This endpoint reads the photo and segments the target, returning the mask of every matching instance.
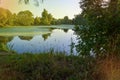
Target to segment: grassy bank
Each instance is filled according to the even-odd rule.
[[[0,55],[0,80],[119,80],[120,78],[119,76],[120,72],[120,65],[117,59],[114,60],[110,59],[106,59],[99,61],[92,57],[87,57],[85,58],[77,56],[72,56],[74,55],[67,56],[63,54],[8,54],[6,55]],[[119,64],[115,64],[116,61]],[[113,75],[111,75],[111,73],[115,74]],[[112,64],[112,68],[110,67]],[[113,65],[112,63],[113,61]],[[112,72],[110,72],[111,70]]]
[[[62,54],[55,54],[57,55],[49,54],[12,54],[10,55],[1,55],[0,58],[0,80],[82,80],[86,78],[88,74],[89,73],[86,73],[89,69],[88,65],[91,65],[85,61],[88,61],[77,56],[66,56]],[[84,63],[86,62],[86,64]],[[86,65],[86,67],[84,66]]]

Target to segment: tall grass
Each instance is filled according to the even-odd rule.
[[[84,80],[88,78],[88,76],[91,80],[91,73],[90,68],[92,63],[87,63],[88,61],[90,59],[91,61],[93,60],[89,58],[89,59],[85,59],[77,56],[72,56],[74,55],[67,56],[63,54],[47,54],[43,53],[45,54],[12,54],[3,56],[2,54],[0,57],[0,80]]]
[[[30,54],[17,54],[13,53],[15,54],[0,55],[0,80],[119,80],[120,78],[120,57],[112,56],[111,58],[110,56],[105,58],[98,59],[94,57],[89,56],[85,57],[76,56],[72,55],[66,55],[62,53],[58,53],[56,54],[52,53]]]

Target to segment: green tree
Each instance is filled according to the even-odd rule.
[[[12,17],[12,13],[8,10],[3,8],[0,8],[0,26],[2,27],[10,24],[10,18]]]
[[[73,20],[73,24],[78,25],[86,25],[87,24],[86,21],[80,13],[79,15],[75,15],[75,18]]]
[[[48,13],[46,9],[44,9],[44,11],[42,13],[41,24],[45,25],[49,25],[48,17]]]
[[[17,15],[15,13],[12,15],[11,21],[12,23],[10,24],[14,26],[15,25],[17,25]]]
[[[90,55],[91,51],[96,55],[101,56],[99,55],[114,54],[120,53],[120,45],[119,47],[120,41],[120,9],[120,4],[119,6],[120,0],[112,0],[108,1],[102,0],[82,0],[80,3],[80,7],[81,7],[83,11],[81,15],[85,20],[86,22],[87,23],[76,27],[76,33],[80,35],[78,39],[79,39],[79,44],[77,46],[77,51],[81,54],[86,55]]]
[[[47,13],[49,12],[45,9],[44,10],[42,13],[41,24],[44,25],[50,25],[53,19],[52,15]]]
[[[53,20],[53,16],[50,14],[48,14],[48,18],[49,24],[51,24]]]
[[[63,20],[64,25],[65,24],[69,23],[69,19],[68,16],[65,16]]]
[[[40,25],[41,21],[41,18],[39,17],[35,17],[34,21],[34,25]]]
[[[70,20],[68,16],[65,16],[64,18],[60,20],[60,24],[72,24],[72,20]]]
[[[16,21],[18,25],[22,25],[26,26],[34,24],[34,20],[33,15],[30,11],[26,10],[27,11],[20,11],[17,15]]]
[[[51,22],[52,25],[56,25],[57,23],[57,19],[53,18],[53,20]]]

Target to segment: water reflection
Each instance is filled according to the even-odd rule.
[[[22,40],[28,40],[28,41],[32,39],[34,37],[28,36],[20,36],[18,37]]]
[[[44,38],[44,41],[48,39],[48,38],[51,34],[52,33],[48,33],[46,34],[42,34],[42,38]]]
[[[74,35],[74,31],[71,29],[51,29],[50,33],[41,34],[32,36],[22,36],[6,37],[0,37],[0,50],[3,50],[3,46],[5,49],[6,46],[9,50],[14,51],[18,53],[39,53],[50,52],[52,50],[55,52],[66,52],[64,53],[69,54],[73,53],[75,54],[77,53],[75,48],[73,47],[75,42],[76,45],[77,42],[76,37],[78,36]],[[4,43],[4,46],[3,45]]]
[[[67,33],[69,29],[63,29],[64,32]]]

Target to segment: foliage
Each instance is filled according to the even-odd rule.
[[[26,10],[27,11],[21,11],[17,14],[17,18],[16,21],[18,25],[22,25],[26,26],[31,25],[35,22],[34,21],[33,15],[30,11]]]
[[[91,57],[85,59],[81,57],[71,55],[69,56],[63,55],[62,53],[58,54],[53,54],[51,53],[47,54],[43,53],[45,54],[12,54],[0,57],[0,79],[3,80],[36,80],[69,80],[93,80],[91,75],[92,69],[90,71],[90,69],[92,66],[92,61],[94,61],[95,60]],[[91,60],[91,63],[87,63],[88,60]]]
[[[12,26],[17,25],[17,16],[14,12],[14,14],[12,14],[12,16],[10,20],[11,22],[11,24],[8,24]]]
[[[12,26],[17,25],[26,25],[24,26],[32,25],[34,22],[33,14],[29,11],[28,10],[24,11],[21,11],[17,14],[14,13],[13,15],[9,10],[2,8],[0,8],[0,12],[1,10],[0,15],[0,26],[2,27],[10,25]]]
[[[31,12],[27,10],[23,11],[20,11],[18,14],[14,13],[12,14],[9,10],[2,8],[0,8],[1,13],[0,14],[0,27],[9,26],[7,25],[12,26],[20,26],[18,25],[23,26],[38,25],[51,25],[66,24],[72,24],[72,20],[69,19],[68,16],[66,16],[62,19],[57,19],[53,18],[52,14],[48,13],[48,12],[45,8],[42,13],[42,17],[38,17],[38,16],[34,18],[32,13]]]
[[[68,16],[65,16],[62,22],[64,23],[62,24],[71,24],[71,21]]]
[[[35,17],[34,21],[34,25],[40,25],[41,21],[41,18],[39,17]]]
[[[9,10],[1,8],[0,9],[0,27],[2,27],[10,24],[10,19],[12,15],[12,14]]]
[[[72,20],[68,18],[70,17],[66,16],[64,18],[60,19],[53,19],[52,23],[53,25],[66,24],[73,24]]]
[[[48,20],[50,25],[52,21],[53,20],[53,16],[50,14],[48,14]]]
[[[119,54],[120,52],[120,20],[120,1],[118,0],[112,0],[108,1],[102,0],[83,0],[80,2],[80,6],[83,10],[82,14],[79,16],[82,16],[85,21],[85,23],[80,23],[80,25],[78,26],[76,26],[76,33],[80,35],[79,38],[79,44],[77,45],[77,49],[80,54],[86,55],[90,55],[94,53],[94,55],[98,56],[110,54]]]
[[[88,23],[86,21],[80,13],[79,15],[75,15],[75,18],[73,20],[73,24],[76,25],[86,25]]]
[[[48,14],[48,12],[45,8],[44,11],[42,13],[41,24],[44,25],[50,25],[53,18],[51,14]]]
[[[48,17],[48,13],[46,9],[44,9],[44,11],[42,13],[41,24],[47,25],[48,23],[49,25]]]
[[[63,19],[56,19],[54,18],[52,22],[52,25],[58,25],[62,24],[63,20],[62,22]]]

